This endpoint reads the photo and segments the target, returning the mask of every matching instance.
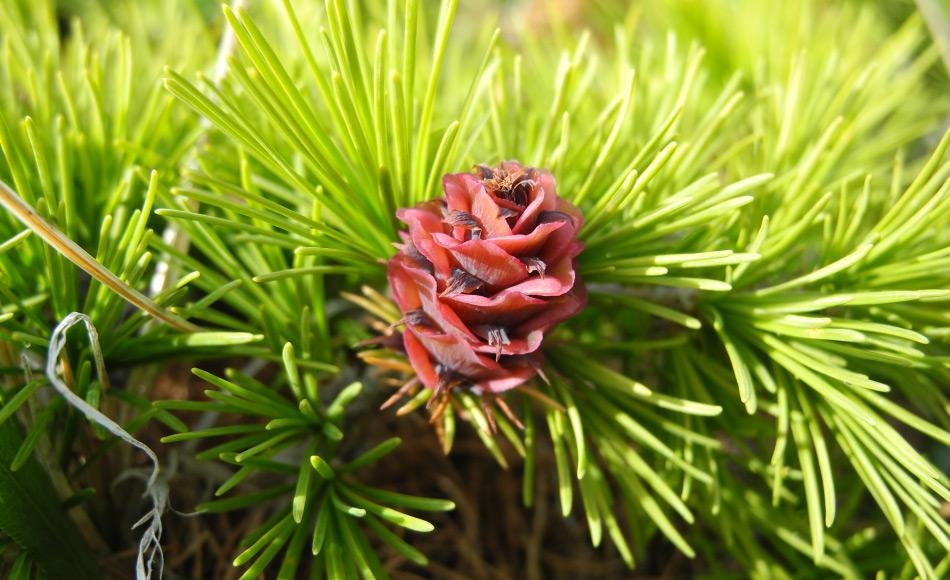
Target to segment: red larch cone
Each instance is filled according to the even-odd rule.
[[[397,217],[409,226],[399,252],[388,262],[388,277],[393,296],[404,316],[403,344],[420,382],[438,395],[452,387],[467,387],[480,394],[499,393],[517,387],[535,375],[542,361],[540,350],[546,331],[580,311],[586,303],[586,292],[575,272],[575,258],[584,246],[576,238],[584,220],[578,209],[556,195],[554,176],[543,170],[522,167],[518,162],[502,162],[497,167],[477,166],[478,174],[447,174],[443,179],[444,198],[397,211]]]

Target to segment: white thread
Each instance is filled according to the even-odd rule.
[[[55,328],[50,339],[45,371],[47,378],[59,394],[73,407],[82,413],[89,420],[101,426],[115,436],[145,453],[154,465],[146,481],[146,489],[143,496],[148,496],[152,502],[152,509],[133,525],[133,530],[148,522],[139,544],[136,565],[136,580],[151,580],[153,567],[157,566],[158,578],[161,578],[163,570],[163,555],[160,543],[162,528],[161,516],[167,506],[168,496],[168,484],[159,478],[160,468],[158,458],[148,446],[136,439],[111,419],[89,404],[69,389],[58,376],[56,370],[57,362],[66,344],[66,334],[69,329],[82,322],[87,331],[96,368],[97,375],[101,381],[105,380],[106,372],[96,329],[87,315],[74,312],[65,317]]]

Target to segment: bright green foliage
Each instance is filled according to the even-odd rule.
[[[51,327],[73,309],[88,312],[99,329],[107,365],[147,382],[157,359],[241,357],[255,372],[194,373],[212,386],[205,401],[159,401],[149,409],[141,393],[97,384],[88,351],[74,350],[74,388],[95,405],[108,393],[142,411],[132,428],[153,416],[177,432],[163,440],[215,439],[196,455],[234,468],[201,510],[266,509],[270,519],[245,538],[234,562],[249,579],[268,569],[288,578],[307,568],[332,578],[387,576],[370,542],[379,541],[418,565],[427,560],[389,526],[427,533],[433,526],[400,510],[451,510],[451,504],[361,485],[358,470],[397,448],[398,440],[356,443],[346,438],[352,425],[375,420],[362,392],[350,347],[399,319],[385,299],[385,261],[399,239],[394,210],[439,196],[441,175],[508,158],[551,169],[561,195],[584,210],[579,270],[591,293],[588,309],[549,337],[545,381],[505,397],[519,419],[493,412],[471,393],[458,392],[436,426],[448,453],[460,421],[470,424],[503,469],[514,451],[524,463],[524,503],[536,504],[536,478],[555,478],[562,515],[583,518],[595,547],[608,538],[630,567],[649,556],[647,545],[658,533],[711,574],[742,573],[761,578],[837,575],[940,578],[950,569],[950,528],[939,509],[950,501],[950,482],[929,451],[950,445],[950,179],[947,72],[920,16],[911,11],[897,24],[876,3],[851,1],[583,2],[572,12],[549,0],[545,10],[476,7],[456,0],[251,2],[247,10],[225,7],[220,18],[183,2],[119,2],[112,11],[79,2],[69,36],[60,35],[48,5],[4,0],[0,3],[0,175],[29,205],[122,280],[90,283],[41,233],[0,215],[0,355],[7,371],[0,399],[0,423],[17,416],[31,427],[17,456],[25,462],[63,404],[30,405],[43,377],[23,377],[18,352],[45,347]],[[163,321],[199,332],[181,333],[126,307],[122,285],[150,295]],[[73,415],[57,435],[58,469],[70,470],[70,443],[82,427]],[[171,410],[218,414],[222,423],[190,432]],[[537,473],[534,453],[549,445],[557,473]],[[374,349],[362,358],[398,364],[398,354]],[[423,389],[400,412],[423,408],[430,393]],[[280,369],[265,385],[255,374],[260,366]],[[274,486],[245,491],[263,473]],[[159,24],[176,30],[175,40],[154,33]],[[363,310],[383,323],[362,329]]]
[[[374,578],[386,575],[365,534],[366,528],[415,563],[425,565],[427,558],[386,527],[385,522],[417,532],[431,532],[434,528],[430,523],[388,506],[431,511],[453,510],[453,502],[410,496],[359,484],[350,473],[371,464],[394,450],[401,443],[397,437],[386,441],[347,461],[340,461],[338,451],[348,404],[359,395],[363,385],[356,382],[340,390],[328,404],[321,404],[314,373],[299,368],[290,342],[283,348],[286,387],[299,403],[295,405],[279,394],[281,385],[269,386],[236,371],[228,371],[228,381],[195,368],[194,374],[218,389],[204,391],[211,401],[162,401],[155,404],[162,409],[240,414],[262,419],[267,423],[244,423],[176,434],[163,438],[164,443],[210,438],[235,437],[197,454],[197,459],[218,459],[239,468],[213,492],[216,497],[227,494],[249,476],[263,472],[296,476],[296,484],[281,484],[248,494],[209,501],[196,507],[201,512],[213,513],[251,507],[292,493],[292,503],[279,508],[272,518],[242,540],[242,552],[234,559],[234,566],[248,566],[241,578],[256,578],[283,551],[278,576],[295,578],[307,545],[316,569],[324,569],[328,578],[352,577],[357,573]],[[279,454],[303,443],[307,452],[299,465],[280,460]]]

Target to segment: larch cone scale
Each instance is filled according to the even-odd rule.
[[[494,395],[517,387],[537,374],[542,362],[540,349],[547,331],[576,314],[586,305],[586,291],[576,272],[575,259],[584,246],[576,239],[584,219],[579,210],[556,194],[555,180],[549,172],[508,161],[494,167],[478,166],[476,174],[449,174],[443,177],[444,197],[398,211],[396,216],[408,226],[397,254],[388,262],[388,278],[394,299],[403,314],[403,346],[422,386],[435,390],[436,397],[451,388],[466,387],[482,395]]]

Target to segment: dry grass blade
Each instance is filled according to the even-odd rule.
[[[121,280],[78,245],[45,220],[11,188],[0,179],[0,203],[48,244],[84,271],[141,310],[158,320],[176,329],[187,332],[195,332],[201,328],[176,315],[162,308],[153,301]]]

